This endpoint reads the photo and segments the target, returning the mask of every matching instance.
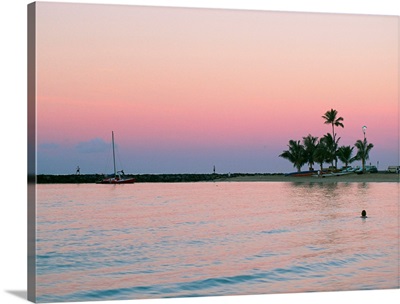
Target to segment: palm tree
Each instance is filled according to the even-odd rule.
[[[353,151],[354,147],[348,146],[342,146],[338,149],[337,154],[337,155],[340,161],[342,161],[345,165],[345,167],[347,167],[349,163],[353,162],[355,160],[352,156]]]
[[[333,138],[331,134],[327,133],[322,139],[324,146],[326,150],[326,161],[329,163],[331,163],[332,167],[336,167],[336,165],[334,165],[334,162],[337,163],[337,151],[338,143],[340,139],[340,137],[336,140]]]
[[[357,143],[356,141],[355,146],[358,150],[356,156],[353,158],[356,160],[361,160],[362,162],[362,167],[363,173],[365,170],[365,161],[369,159],[369,153],[374,146],[372,143],[368,144],[366,139],[364,137],[364,140],[357,140]]]
[[[303,137],[303,143],[305,150],[305,154],[306,162],[308,163],[310,172],[312,169],[313,171],[314,159],[314,153],[316,149],[317,145],[318,137],[313,137],[310,133],[307,137]]]
[[[293,166],[297,168],[298,172],[300,172],[302,167],[307,161],[305,157],[305,151],[304,146],[299,142],[301,141],[290,140],[288,145],[289,149],[284,151],[283,152],[283,153],[278,156],[288,160],[293,163]]]
[[[336,110],[332,109],[331,110],[326,112],[326,113],[321,117],[325,119],[325,124],[331,124],[332,126],[332,135],[334,142],[336,138],[336,135],[334,131],[334,127],[340,127],[344,128],[344,126],[342,122],[344,119],[341,117],[336,118],[338,113]]]
[[[322,173],[323,170],[323,163],[326,162],[329,157],[327,149],[325,142],[323,138],[321,138],[316,146],[316,148],[313,154],[313,157],[314,161],[320,165],[320,169]]]

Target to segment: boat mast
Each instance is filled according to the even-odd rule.
[[[114,177],[118,176],[117,175],[116,169],[115,156],[114,140],[114,133],[112,130],[112,141],[113,155],[113,159],[114,173]]]

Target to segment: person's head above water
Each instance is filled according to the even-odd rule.
[[[365,210],[362,210],[361,215],[361,217],[367,217],[366,212]]]

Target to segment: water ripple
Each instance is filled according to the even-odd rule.
[[[317,291],[398,287],[398,257],[398,236],[395,229],[398,225],[396,200],[391,199],[397,185],[383,184],[360,187],[356,184],[312,187],[285,183],[223,183],[217,189],[206,183],[192,184],[137,184],[133,193],[131,187],[99,188],[97,184],[78,188],[73,185],[39,185],[37,248],[37,302],[44,302],[160,298],[286,292]],[[361,221],[356,215],[365,207],[373,220]]]

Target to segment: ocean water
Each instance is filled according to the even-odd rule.
[[[75,184],[37,185],[37,302],[46,302],[157,298],[323,291],[399,288],[399,183],[307,183],[229,182],[211,183],[145,184],[119,185]],[[368,219],[359,218],[362,209],[367,210]]]

